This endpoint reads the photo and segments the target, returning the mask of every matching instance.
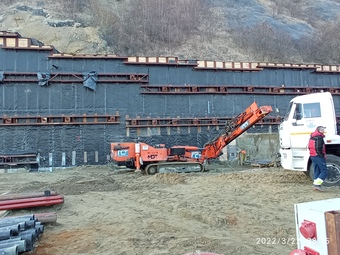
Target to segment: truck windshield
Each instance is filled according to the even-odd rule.
[[[293,107],[293,102],[290,102],[290,103],[287,110],[286,114],[284,118],[285,121],[287,121],[289,117],[289,115],[291,111],[292,105]]]

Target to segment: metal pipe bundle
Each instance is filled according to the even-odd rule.
[[[11,255],[30,251],[34,250],[34,242],[42,235],[44,231],[44,227],[42,223],[38,221],[34,215],[23,215],[21,216],[0,218],[0,255]]]
[[[18,221],[19,219],[27,221],[25,220],[33,220],[35,219],[35,215],[33,214],[29,214],[31,215],[26,215],[12,216],[8,216],[4,218],[0,218],[0,222],[7,221],[14,221],[14,220]]]
[[[10,238],[7,242],[7,240],[2,242],[0,242],[0,249],[8,248],[16,245],[17,247],[18,245],[18,252],[21,253],[25,252],[27,251],[26,242],[25,240],[12,240]]]
[[[36,222],[40,224],[36,224],[35,229],[38,231],[38,235],[42,234],[44,231],[44,227],[40,222]]]
[[[0,219],[0,226],[5,226],[9,225],[18,224],[21,226],[19,227],[26,227],[24,228],[30,227],[34,227],[35,225],[36,219],[32,220],[28,217],[21,217],[19,218],[4,218]]]
[[[0,241],[3,240],[9,239],[10,238],[14,236],[12,230],[10,229],[1,229],[0,232]]]
[[[44,233],[44,225],[41,223],[55,223],[57,219],[56,212],[45,213],[25,215],[10,217],[0,218],[0,255],[16,255],[19,253],[34,251],[34,242]],[[0,210],[10,210],[43,206],[48,206],[63,203],[64,201],[64,197],[54,192],[48,190],[42,193],[14,194],[10,195],[0,196]]]
[[[12,236],[17,236],[19,234],[20,230],[20,225],[18,224],[11,224],[13,225],[5,226],[0,225],[0,232],[3,231],[11,230],[10,231]]]
[[[29,226],[25,223],[27,222],[3,222],[5,223],[0,223],[1,227],[6,227],[11,226],[17,224],[19,225],[19,230],[24,230]]]
[[[13,245],[13,246],[1,249],[0,250],[0,255],[17,255],[19,254],[18,247],[17,245]]]
[[[32,251],[34,248],[35,237],[34,236],[32,233],[21,233],[20,235],[14,238],[8,239],[9,240],[14,240],[12,241],[17,240],[17,241],[24,240],[26,243],[26,251]],[[5,241],[7,241],[6,239]]]

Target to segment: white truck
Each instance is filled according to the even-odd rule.
[[[308,144],[310,134],[315,130],[317,126],[326,126],[324,141],[326,145],[326,160],[329,173],[328,177],[324,182],[325,185],[330,186],[340,185],[340,139],[334,106],[332,94],[327,92],[297,96],[291,100],[285,116],[279,127],[280,148],[281,164],[283,168],[289,170],[302,171],[313,179],[314,168],[309,155]]]

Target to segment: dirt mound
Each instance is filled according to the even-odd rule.
[[[93,191],[99,192],[108,191],[114,191],[120,188],[120,186],[116,180],[109,174],[98,174],[85,177],[83,176],[70,176],[66,178],[59,179],[57,182],[53,183],[38,181],[34,181],[24,185],[20,186],[12,191],[12,193],[16,193],[33,192],[49,190],[55,191],[62,195],[75,195],[82,194]]]
[[[17,186],[13,186],[15,187],[11,188],[11,192],[9,193],[20,193],[31,192],[35,192],[47,190],[51,190],[49,188],[43,189],[40,187],[48,187],[49,183],[47,182],[39,181],[35,180],[33,181],[32,181],[23,185]]]
[[[184,210],[179,212],[179,214],[183,217],[191,220],[195,220],[199,222],[204,223],[210,226],[215,227],[224,227],[230,225],[237,225],[238,223],[238,217],[235,215],[230,215],[226,214],[222,216],[218,216],[215,214],[204,212],[196,211],[198,212],[192,211]]]
[[[294,171],[282,171],[266,170],[268,171],[250,172],[228,173],[221,175],[215,178],[221,181],[235,181],[239,182],[250,181],[258,183],[304,183],[306,184],[310,182],[310,178],[303,173],[298,172]]]
[[[178,184],[184,184],[185,182],[185,177],[177,173],[164,173],[160,174],[156,174],[151,177],[150,180],[152,182],[167,184],[173,185]]]
[[[81,194],[92,191],[113,191],[119,189],[118,183],[110,175],[102,174],[95,177],[86,178],[82,177],[74,177],[67,180],[63,180],[60,182],[51,185],[50,189],[58,192],[64,195],[76,195]]]

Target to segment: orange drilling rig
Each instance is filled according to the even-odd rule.
[[[205,165],[209,160],[218,158],[222,153],[222,149],[239,136],[270,113],[272,110],[271,106],[264,106],[258,107],[255,101],[241,114],[227,122],[222,132],[214,139],[205,144],[203,148],[192,146],[174,146],[167,149],[163,143],[155,146],[140,142],[117,142],[111,143],[111,158],[118,166],[125,166],[132,169],[141,170],[146,174],[150,174],[170,172],[195,172],[204,171]]]

